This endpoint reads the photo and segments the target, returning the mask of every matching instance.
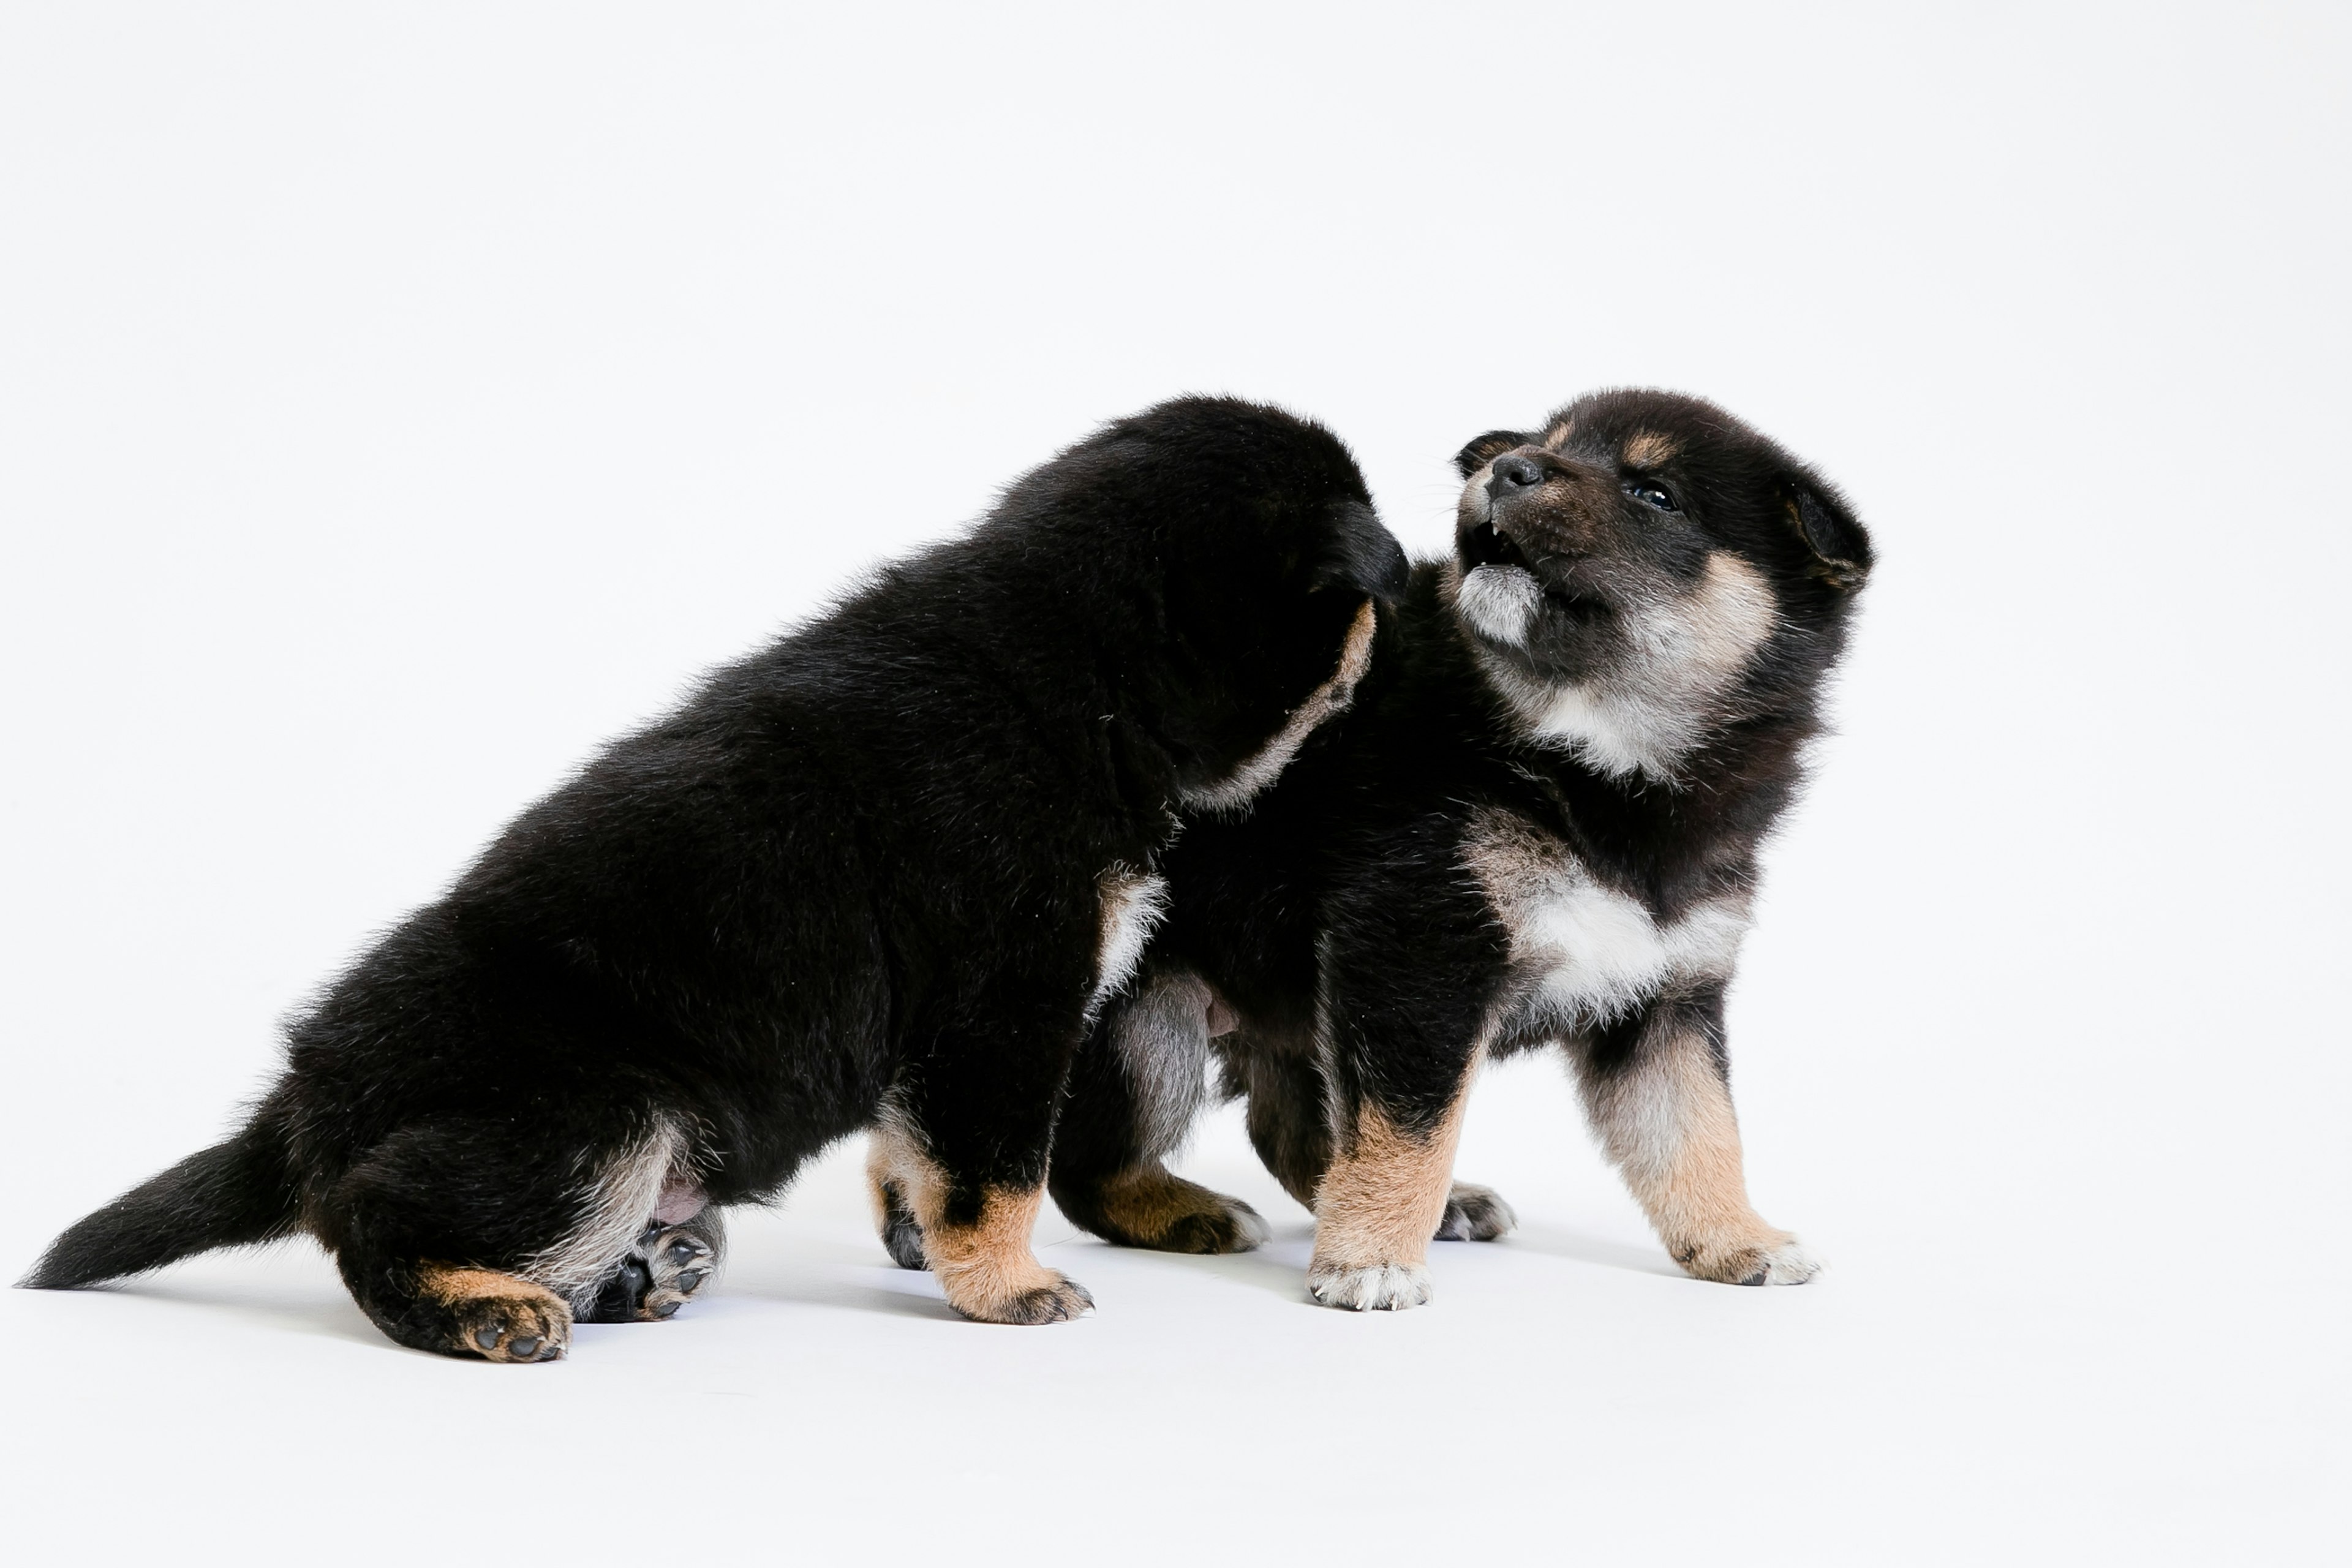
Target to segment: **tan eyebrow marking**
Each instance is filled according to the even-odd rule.
[[[1574,421],[1570,419],[1562,422],[1548,434],[1541,444],[1547,449],[1560,450],[1574,433]]]
[[[1622,449],[1623,461],[1629,466],[1641,468],[1654,468],[1669,461],[1679,449],[1677,444],[1668,437],[1654,432],[1643,431],[1636,434],[1626,442]]]

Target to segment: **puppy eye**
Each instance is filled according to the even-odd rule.
[[[1670,492],[1658,484],[1649,481],[1630,481],[1622,487],[1626,494],[1650,506],[1664,511],[1675,512],[1680,510]]]

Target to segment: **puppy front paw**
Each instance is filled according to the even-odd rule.
[[[1433,1294],[1430,1274],[1425,1265],[1377,1264],[1360,1267],[1318,1264],[1309,1268],[1308,1294],[1319,1305],[1356,1310],[1398,1310],[1426,1304]]]
[[[975,1298],[956,1299],[959,1293],[950,1293],[950,1304],[964,1316],[981,1321],[1017,1325],[1037,1325],[1073,1321],[1094,1309],[1092,1295],[1082,1286],[1054,1270],[1039,1268],[1043,1282]]]
[[[1496,1239],[1516,1227],[1516,1214],[1493,1189],[1472,1184],[1453,1183],[1445,1210],[1433,1239],[1462,1241],[1487,1241]]]

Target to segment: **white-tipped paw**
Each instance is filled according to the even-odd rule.
[[[1447,1205],[1433,1238],[1437,1240],[1482,1241],[1495,1240],[1516,1227],[1516,1213],[1494,1190],[1473,1184],[1455,1182],[1452,1186]]]
[[[1739,1282],[1749,1285],[1795,1285],[1806,1283],[1824,1270],[1825,1263],[1795,1243],[1791,1242],[1762,1255],[1756,1268]]]
[[[1424,1265],[1389,1265],[1352,1268],[1321,1265],[1310,1268],[1307,1289],[1312,1299],[1321,1305],[1361,1311],[1402,1310],[1425,1304],[1433,1295],[1430,1273]]]

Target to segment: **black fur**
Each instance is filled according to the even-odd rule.
[[[1183,399],[1115,423],[1018,481],[970,534],[884,570],[824,617],[709,679],[677,712],[614,744],[505,831],[443,898],[415,912],[352,966],[292,1028],[287,1070],[243,1131],[68,1229],[25,1283],[59,1289],[142,1270],[205,1248],[307,1229],[332,1250],[357,1300],[401,1343],[463,1352],[458,1323],[420,1284],[427,1263],[525,1272],[590,1218],[587,1177],[658,1135],[682,1140],[663,1201],[722,1205],[772,1197],[815,1151],[872,1122],[886,1100],[950,1180],[949,1215],[975,1215],[987,1188],[1035,1186],[1045,1167],[1054,1106],[1093,1000],[1106,873],[1150,871],[1177,832],[1186,801],[1234,773],[1329,678],[1366,596],[1399,591],[1406,566],[1342,444],[1317,425],[1237,400]],[[579,1311],[620,1314],[646,1298],[621,1247],[572,1299]]]
[[[1314,1208],[1324,1174],[1368,1104],[1412,1137],[1433,1137],[1462,1096],[1476,1057],[1561,1043],[1578,1064],[1590,1103],[1657,1049],[1703,1049],[1718,1077],[1727,1071],[1722,1027],[1724,973],[1671,975],[1639,995],[1575,1010],[1544,1003],[1496,897],[1471,863],[1474,825],[1508,823],[1664,928],[1713,900],[1743,902],[1755,883],[1758,847],[1800,786],[1803,747],[1818,730],[1820,686],[1843,648],[1855,594],[1873,560],[1868,537],[1844,501],[1811,470],[1714,405],[1668,394],[1618,391],[1572,403],[1536,432],[1495,431],[1465,446],[1456,462],[1467,480],[1454,562],[1421,563],[1403,601],[1382,611],[1375,656],[1351,710],[1322,730],[1245,819],[1200,825],[1166,858],[1173,902],[1138,986],[1185,971],[1202,978],[1240,1025],[1215,1043],[1225,1092],[1247,1097],[1247,1129],[1262,1158],[1294,1197]],[[1607,746],[1538,731],[1544,695],[1585,681],[1630,682],[1633,616],[1727,580],[1750,570],[1769,595],[1771,628],[1722,688],[1692,703],[1677,743],[1631,767]],[[1140,1133],[1126,1078],[1090,1060],[1118,1055],[1125,1003],[1097,1024],[1060,1140],[1085,1161],[1056,1161],[1055,1195],[1076,1223],[1089,1226],[1093,1188],[1169,1152]],[[1485,605],[1533,602],[1524,637],[1484,636],[1456,603],[1464,575],[1489,563],[1527,599],[1489,595]],[[1493,1196],[1466,1189],[1439,1224],[1453,1235],[1496,1234]]]

